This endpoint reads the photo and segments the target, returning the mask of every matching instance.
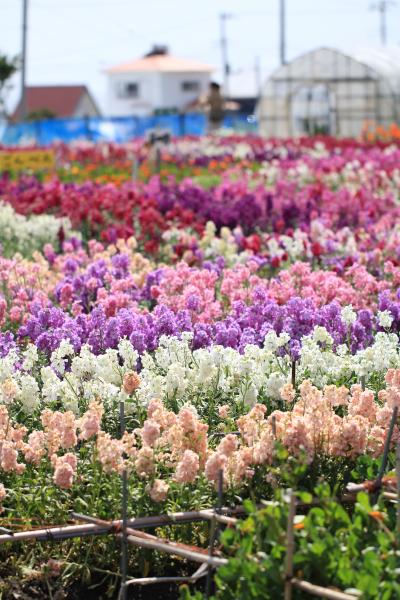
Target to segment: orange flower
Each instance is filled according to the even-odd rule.
[[[368,513],[371,517],[379,521],[384,521],[386,514],[383,513],[379,511],[372,511]]]

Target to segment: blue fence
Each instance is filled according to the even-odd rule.
[[[2,144],[11,145],[18,144],[26,141],[44,145],[57,141],[69,142],[81,139],[100,141],[124,142],[131,139],[144,136],[147,131],[156,128],[168,129],[174,136],[187,135],[201,135],[205,133],[207,128],[206,117],[202,114],[180,114],[175,115],[161,115],[145,117],[96,118],[53,119],[8,125],[3,132],[1,139]],[[237,113],[225,116],[224,127],[240,132],[255,132],[256,124],[252,116]]]

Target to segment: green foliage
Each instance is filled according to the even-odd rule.
[[[4,111],[5,95],[6,84],[18,69],[19,59],[15,57],[16,58],[9,58],[4,54],[0,53],[0,114]]]
[[[368,493],[359,493],[355,505],[343,505],[333,498],[331,489],[325,483],[315,487],[315,495],[319,502],[318,506],[311,506],[312,496],[308,493],[298,493],[298,501],[302,503],[295,527],[294,575],[299,578],[324,587],[331,587],[359,594],[364,600],[381,599],[390,600],[400,597],[400,551],[394,534],[395,522],[395,511],[391,509],[385,510],[382,504],[373,507]],[[282,493],[278,491],[275,496],[276,504],[258,510],[252,505],[248,504],[249,516],[233,529],[226,529],[221,538],[224,549],[231,557],[227,565],[218,569],[215,579],[216,585],[214,600],[234,600],[238,598],[274,600],[283,596],[288,506]],[[201,594],[190,595],[188,587],[182,589],[181,600],[200,600]],[[309,598],[307,595],[295,590],[294,599]]]
[[[56,117],[56,115],[54,112],[47,108],[42,108],[35,111],[30,112],[27,116],[27,120],[30,121],[36,121],[43,120],[52,119]]]

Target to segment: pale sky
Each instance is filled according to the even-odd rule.
[[[219,13],[228,11],[233,16],[227,23],[229,61],[233,72],[230,86],[233,93],[239,95],[249,95],[255,92],[255,61],[259,56],[263,81],[279,64],[278,30],[278,0],[29,0],[27,84],[87,84],[102,109],[106,111],[106,77],[102,71],[107,67],[142,56],[154,43],[168,45],[172,54],[205,62],[216,67],[215,79],[221,81],[221,53],[219,39]],[[368,47],[378,47],[380,43],[378,12],[370,10],[374,0],[287,0],[287,56],[289,60],[302,53],[320,46],[331,46],[347,51]],[[21,40],[22,0],[0,0],[0,52],[15,56],[20,52]],[[400,46],[400,1],[388,11],[388,46]],[[20,78],[16,75],[8,100],[9,108],[13,106],[19,94]]]

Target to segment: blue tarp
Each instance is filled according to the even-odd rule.
[[[157,128],[168,130],[173,136],[188,135],[201,135],[206,132],[207,124],[205,116],[201,114],[186,114],[184,115],[161,115],[145,117],[93,118],[55,119],[8,125],[0,138],[3,144],[12,145],[27,142],[34,142],[41,145],[46,145],[56,141],[70,142],[74,140],[83,139],[97,141],[125,142],[133,138],[144,136],[147,131]],[[232,114],[225,118],[224,127],[243,132],[255,132],[256,125],[250,116],[243,114]]]

